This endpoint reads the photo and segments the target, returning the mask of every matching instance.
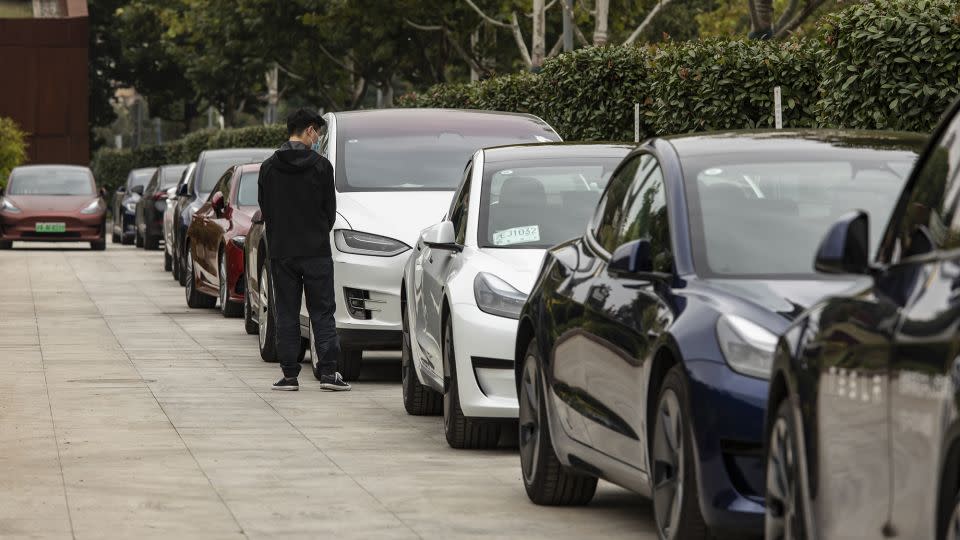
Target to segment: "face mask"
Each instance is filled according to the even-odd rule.
[[[315,152],[319,154],[321,149],[320,140],[318,136],[318,139],[311,145],[311,149]]]

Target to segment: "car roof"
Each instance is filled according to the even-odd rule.
[[[260,170],[261,164],[259,163],[249,163],[243,164],[238,166],[242,172],[255,172]]]
[[[337,123],[350,127],[390,129],[400,127],[426,129],[433,126],[450,128],[467,123],[473,128],[480,130],[486,125],[497,126],[498,130],[502,130],[505,123],[528,128],[530,123],[536,124],[553,133],[555,129],[540,118],[530,114],[480,110],[415,108],[416,109],[384,109],[334,112]]]
[[[204,157],[220,157],[225,156],[227,157],[237,155],[243,155],[260,152],[267,153],[276,150],[272,148],[231,148],[229,149],[212,149],[204,150],[200,155]]]
[[[617,143],[565,142],[563,143],[546,143],[496,146],[483,149],[485,163],[491,163],[532,159],[551,159],[575,157],[623,157],[636,147],[631,143]]]
[[[801,130],[751,130],[698,133],[661,137],[672,145],[680,158],[718,154],[745,152],[753,153],[759,151],[767,152],[839,149],[892,150],[920,152],[929,137],[920,133],[888,131],[799,129]]]
[[[63,164],[30,164],[28,165],[21,165],[14,168],[14,170],[19,169],[35,169],[50,168],[73,169],[79,169],[89,171],[89,167],[77,165]]]

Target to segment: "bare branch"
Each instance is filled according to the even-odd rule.
[[[807,3],[803,9],[788,23],[783,27],[778,29],[773,38],[781,38],[794,31],[798,27],[811,15],[820,7],[824,4],[826,0],[807,0]]]
[[[527,48],[517,17],[516,12],[511,12],[511,18],[512,28],[514,37],[519,49],[522,58],[525,64],[528,68],[532,67],[532,62],[529,51]]]
[[[774,27],[778,29],[784,27],[791,19],[797,11],[799,0],[790,0],[789,4],[785,9],[776,23]]]
[[[547,55],[547,57],[553,57],[559,54],[562,49],[563,43],[563,37],[562,34],[556,42]]]
[[[439,25],[435,26],[425,25],[420,25],[413,22],[408,19],[404,19],[406,24],[414,28],[424,31],[439,31],[443,33],[445,38],[451,45],[460,57],[477,73],[484,73],[486,72],[473,56],[468,53],[455,38],[451,31],[445,26]]]
[[[317,42],[316,44],[324,54],[326,56],[337,65],[345,70],[355,74],[360,74],[356,70],[346,64],[332,55],[323,45],[322,43]]]
[[[552,8],[558,1],[559,0],[551,0],[551,2],[545,6],[543,11],[545,12]],[[533,13],[526,13],[525,16],[530,19],[534,18],[533,17]],[[562,3],[562,5],[566,5],[564,4]]]
[[[646,17],[627,39],[624,43],[627,44],[633,44],[639,36],[646,28],[650,23],[658,12],[665,6],[669,4],[672,0],[661,0],[648,14]]]
[[[582,45],[587,47],[591,45],[589,41],[588,41],[575,21],[575,13],[565,1],[561,1],[561,5],[564,11],[568,12],[570,17],[570,22],[572,26],[575,36],[578,42]]]
[[[510,28],[511,26],[510,24],[502,22],[487,15],[471,0],[464,0],[480,17],[489,23],[499,27]]]
[[[435,25],[423,25],[417,24],[408,19],[405,18],[404,21],[407,25],[419,30],[426,31],[442,31],[446,29],[443,26]]]
[[[275,60],[274,61],[281,71],[282,71],[292,78],[299,80],[305,80],[304,77],[292,71],[279,62]]]

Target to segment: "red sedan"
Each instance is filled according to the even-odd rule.
[[[254,214],[258,209],[258,189],[259,163],[230,167],[219,180],[205,203],[196,212],[188,229],[185,248],[189,256],[186,268],[186,301],[190,308],[214,308],[219,301],[222,314],[226,317],[238,317],[242,315],[244,303],[244,243]]]
[[[89,242],[92,249],[101,250],[106,248],[105,225],[106,205],[98,193],[92,172],[86,167],[62,165],[34,165],[17,167],[10,173],[7,189],[0,194],[0,249],[9,249],[14,241],[49,242]]]

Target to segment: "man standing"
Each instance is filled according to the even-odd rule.
[[[299,317],[302,296],[305,296],[315,341],[316,361],[321,375],[320,388],[340,391],[352,389],[336,370],[336,358],[340,351],[334,316],[335,308],[333,269],[329,239],[336,215],[336,201],[332,164],[319,154],[321,131],[326,122],[316,112],[308,109],[300,109],[287,116],[287,127],[289,140],[261,165],[259,177],[259,204],[266,228],[267,249],[272,280],[272,308],[276,323],[277,352],[284,376],[272,386],[274,390],[298,391],[300,366],[298,360],[301,344]]]

